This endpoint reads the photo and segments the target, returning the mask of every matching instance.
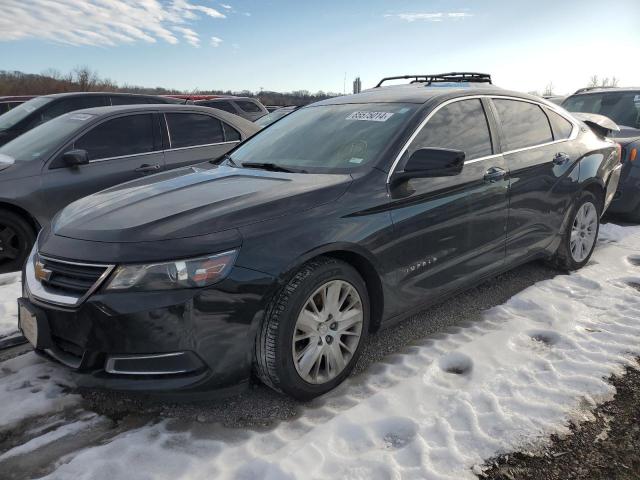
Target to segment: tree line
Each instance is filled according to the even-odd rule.
[[[81,91],[94,91],[139,93],[159,95],[181,94],[228,95],[247,96],[257,98],[265,105],[295,105],[300,106],[340,95],[340,94],[320,91],[315,93],[304,90],[289,92],[260,91],[254,92],[247,90],[238,91],[226,90],[209,90],[185,91],[160,87],[144,87],[125,84],[121,85],[110,79],[100,77],[98,73],[87,67],[78,67],[67,73],[62,73],[53,69],[47,70],[40,74],[31,74],[18,71],[0,71],[0,96],[21,95],[37,95]]]

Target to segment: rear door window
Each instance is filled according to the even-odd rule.
[[[225,140],[228,141],[239,141],[241,140],[241,136],[239,132],[228,124],[224,122],[223,121],[223,125],[225,134]]]
[[[171,148],[181,148],[225,142],[222,124],[220,120],[208,115],[192,113],[165,113],[168,125]]]
[[[201,105],[222,110],[231,113],[235,114],[238,112],[235,108],[230,102],[226,101],[216,101],[212,102],[204,103],[199,103],[199,105]]]
[[[75,142],[74,148],[87,150],[90,160],[95,160],[146,153],[153,151],[153,114],[136,114],[109,120],[98,125]]]
[[[236,100],[235,102],[238,107],[242,110],[248,113],[258,113],[262,112],[258,105],[257,106],[254,102],[243,100]]]
[[[487,156],[493,153],[490,132],[486,116],[481,101],[476,99],[453,102],[438,110],[417,135],[409,149],[409,155],[419,148],[444,148],[464,151],[466,160]]]
[[[573,130],[573,126],[570,122],[560,115],[552,110],[546,109],[547,115],[551,124],[554,140],[564,140],[570,137]]]
[[[524,101],[500,99],[493,99],[502,126],[504,151],[508,151],[543,144],[553,141],[553,137],[550,125],[546,115],[538,105]]]

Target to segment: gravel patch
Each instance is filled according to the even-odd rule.
[[[616,387],[616,394],[614,399],[597,407],[593,413],[594,420],[577,425],[571,425],[571,434],[562,438],[554,435],[549,445],[541,451],[534,454],[518,453],[501,456],[486,463],[491,467],[478,477],[483,480],[612,480],[636,480],[640,478],[640,370],[627,367],[625,375],[611,378],[610,382]]]

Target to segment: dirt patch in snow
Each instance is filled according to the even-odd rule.
[[[504,455],[487,463],[492,467],[479,476],[484,480],[562,480],[560,479],[585,480],[637,480],[640,476],[640,370],[627,367],[625,376],[611,377],[611,383],[617,388],[614,399],[597,407],[594,412],[594,420],[571,426],[571,434],[561,437],[553,435],[549,446],[535,455],[520,453]]]

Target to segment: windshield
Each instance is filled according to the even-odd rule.
[[[265,127],[292,112],[292,110],[287,110],[281,111],[284,109],[278,109],[261,117],[253,122],[257,125],[261,127]]]
[[[373,161],[389,143],[392,138],[407,122],[418,106],[414,104],[388,103],[327,105],[304,108],[291,113],[242,145],[231,154],[232,161],[239,165],[248,162],[271,163],[294,170],[329,173],[336,172],[347,172]]]
[[[17,162],[37,160],[45,160],[65,141],[67,137],[82,127],[89,120],[96,115],[75,112],[71,112],[40,125],[9,142],[0,148],[0,153],[8,156],[12,158]]]
[[[564,108],[572,112],[580,112],[600,114],[609,117],[620,126],[625,126],[633,128],[640,128],[640,91],[630,92],[603,92],[577,95],[567,98],[562,105]]]
[[[32,112],[53,100],[51,97],[36,97],[16,107],[1,115],[0,116],[0,130],[10,129],[25,118]]]

